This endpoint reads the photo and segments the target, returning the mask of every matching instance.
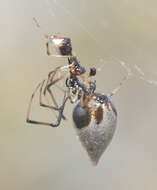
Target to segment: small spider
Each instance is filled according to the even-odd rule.
[[[92,79],[96,74],[96,68],[90,68],[90,71],[87,73],[84,67],[79,62],[77,57],[73,55],[72,50],[72,46],[70,38],[58,36],[54,35],[55,36],[47,36],[48,42],[47,40],[46,46],[47,54],[54,56],[51,52],[50,47],[55,51],[58,57],[67,57],[68,64],[64,66],[60,66],[49,72],[47,79],[42,81],[37,87],[33,93],[31,97],[27,113],[27,117],[26,120],[28,123],[40,125],[45,125],[53,127],[58,127],[60,124],[62,119],[65,120],[66,118],[63,113],[66,103],[68,100],[74,105],[72,117],[77,134],[82,144],[86,150],[93,164],[96,165],[112,138],[116,127],[117,121],[117,111],[110,97],[116,93],[120,89],[122,82],[120,84],[113,92],[108,95],[103,94],[95,92],[96,88],[96,81]],[[32,103],[33,98],[35,94],[39,88],[40,93],[39,97],[40,101],[40,106],[54,110],[58,112],[57,122],[53,123],[43,122],[30,119],[30,114]],[[65,87],[63,100],[61,105],[58,104],[53,94],[51,87],[57,84],[60,80],[64,81]],[[43,103],[42,98],[48,93],[52,101],[52,105]],[[59,77],[55,79],[55,77],[59,72]]]

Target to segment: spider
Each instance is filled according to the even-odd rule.
[[[108,145],[112,138],[116,127],[117,121],[117,111],[111,99],[111,95],[112,96],[119,90],[123,83],[126,79],[123,80],[117,88],[116,88],[108,95],[96,92],[96,81],[92,79],[96,74],[96,68],[90,68],[90,71],[87,73],[85,68],[79,63],[77,56],[73,55],[72,48],[71,40],[70,38],[53,35],[51,36],[47,36],[47,40],[46,47],[47,55],[51,56],[64,57],[67,59],[67,65],[61,66],[58,67],[49,72],[48,77],[40,83],[37,86],[31,97],[28,108],[26,121],[31,124],[44,125],[53,127],[57,127],[60,125],[61,121],[66,119],[63,113],[66,103],[68,100],[74,105],[72,117],[77,134],[79,137],[82,144],[85,148],[94,165],[97,164],[100,157]],[[34,96],[38,89],[40,93],[39,98],[40,106],[54,110],[58,112],[58,116],[56,122],[49,123],[49,122],[38,121],[30,119],[30,114],[33,100]],[[65,86],[67,90],[63,90],[64,96],[61,105],[58,104],[51,88],[53,85],[57,85],[58,81],[64,81]],[[43,98],[47,93],[51,96],[52,105],[43,103]],[[51,52],[50,47],[56,52],[56,56]],[[55,78],[58,73],[59,77]]]

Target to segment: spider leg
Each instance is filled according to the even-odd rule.
[[[40,106],[52,109],[56,111],[59,111],[60,109],[57,104],[56,108],[55,106],[54,106],[43,103],[42,98],[42,92],[43,86],[45,81],[43,81],[42,85],[41,83],[40,92],[40,97],[39,95],[40,99],[39,97]],[[66,117],[64,115],[62,116],[65,121],[66,119]],[[51,91],[51,90],[50,89],[50,91]],[[54,100],[55,100],[55,99],[54,98]]]
[[[59,77],[59,78],[51,82],[49,83],[51,84],[48,84],[46,89],[48,92],[55,106],[58,107],[58,105],[51,90],[50,87],[62,79],[64,77]],[[46,94],[46,90],[45,92],[44,96]]]
[[[61,105],[58,117],[56,124],[52,124],[54,125],[51,124],[52,128],[53,127],[56,127],[60,125],[61,120],[63,116],[63,113],[66,101],[68,100],[68,97],[66,96],[66,92],[65,92],[62,105]]]
[[[52,80],[54,76],[59,68],[56,68],[55,70],[49,73],[49,76],[47,80],[48,80],[47,83],[47,88],[46,86],[44,90],[46,94],[46,91],[48,91],[50,95],[55,106],[53,106],[47,105],[42,103],[42,90],[45,80],[40,83],[36,88],[31,97],[27,113],[27,116],[26,121],[29,123],[45,125],[55,127],[59,126],[60,123],[62,118],[65,119],[66,119],[64,115],[63,114],[64,107],[66,102],[68,99],[68,97],[65,98],[66,94],[66,91],[65,93],[62,105],[59,107],[54,97],[52,92],[51,91],[50,86],[54,85],[56,83],[62,79],[63,77],[63,75],[57,79],[56,78],[53,82]],[[36,92],[41,85],[40,92],[40,104],[41,106],[53,109],[59,112],[59,114],[57,120],[55,124],[46,122],[37,121],[29,119],[30,117],[30,113],[32,105],[32,103],[34,96]],[[50,85],[49,86],[49,81],[51,81]],[[51,78],[50,76],[51,74]]]
[[[58,67],[54,70],[50,72],[49,71],[48,77],[44,90],[43,94],[44,92],[44,96],[48,90],[48,94],[49,93],[52,100],[55,106],[58,107],[58,105],[50,88],[51,86],[55,84],[63,78],[64,78],[64,74],[63,74],[59,77],[57,79],[53,80],[57,72],[61,72],[68,69],[69,68],[69,64],[68,66]]]
[[[51,82],[49,81],[53,82],[52,81],[55,76],[57,72],[62,72],[68,69],[69,69],[70,66],[68,65],[64,66],[61,66],[56,68],[56,69],[49,72],[48,77],[44,90],[44,94],[46,94],[46,90],[48,86],[48,84]],[[56,83],[56,82],[61,79],[56,79],[57,81],[53,80],[55,81],[52,83]],[[64,77],[64,75],[61,76]]]
[[[63,73],[61,76],[54,80],[54,76],[55,76],[57,72],[62,72],[67,70],[71,66],[67,65],[66,66],[62,66],[58,67],[54,70],[50,72],[49,72],[47,81],[46,82],[46,86],[44,87],[44,91],[43,89],[42,91],[45,80],[40,83],[36,88],[32,95],[30,100],[28,109],[27,114],[26,121],[29,123],[45,125],[53,127],[55,127],[59,126],[60,123],[62,118],[65,119],[66,119],[64,115],[63,114],[64,107],[66,102],[69,98],[69,97],[70,96],[65,94],[68,92],[64,91],[64,96],[63,101],[61,106],[58,106],[58,105],[50,88],[51,86],[55,84],[62,79],[65,75]],[[30,119],[30,115],[32,104],[33,99],[35,94],[39,87],[40,87],[40,95],[39,99],[40,103],[41,106],[56,110],[57,111],[59,112],[58,117],[56,123],[52,123],[39,121],[32,120]],[[48,92],[51,98],[54,105],[54,106],[47,105],[42,103],[42,94],[46,95],[46,92]]]
[[[63,117],[63,113],[66,101],[68,100],[68,96],[67,98],[66,93],[65,91],[64,96],[62,104],[58,109],[57,107],[57,111],[59,111],[59,113],[56,123],[52,123],[39,121],[33,120],[30,119],[30,114],[32,103],[32,101],[36,92],[39,87],[40,87],[41,83],[40,83],[35,90],[32,95],[30,101],[28,109],[26,121],[29,123],[41,125],[44,125],[54,127],[58,127],[60,125],[61,121],[61,120]]]
[[[32,104],[32,103],[34,96],[41,85],[42,83],[43,82],[39,83],[32,94],[32,96],[31,96],[28,108],[27,112],[26,121],[27,122],[29,122],[30,115]]]
[[[40,90],[40,94],[39,98],[40,106],[45,107],[56,110],[57,112],[59,109],[57,104],[56,108],[55,106],[51,106],[47,104],[43,103],[42,97],[42,93],[43,87],[45,81],[43,81],[43,83],[41,85]]]
[[[44,90],[44,94],[46,94],[46,90],[48,85],[50,81],[50,79],[53,79],[56,74],[56,73],[59,69],[61,67],[57,67],[56,69],[51,71],[50,73],[49,71],[48,77]]]

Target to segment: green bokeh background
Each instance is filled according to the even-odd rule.
[[[156,146],[157,142],[157,88],[156,84],[157,78],[157,10],[156,12],[157,2],[153,0],[148,1],[142,0],[137,1],[133,0],[121,0],[117,1],[109,0],[100,1],[80,0],[44,0],[33,1],[27,0],[1,1],[0,13],[1,27],[0,43],[1,41],[0,74],[1,85],[0,102],[0,119],[1,123],[0,132],[0,189],[7,190],[78,190],[82,189],[91,190],[101,189],[116,190],[157,190],[157,150]],[[116,132],[112,142],[102,157],[97,167],[92,166],[86,154],[76,136],[72,124],[71,115],[73,105],[68,104],[66,110],[66,114],[69,119],[61,124],[60,128],[53,128],[30,125],[25,122],[26,112],[30,96],[36,84],[46,76],[48,71],[65,62],[63,59],[48,57],[45,52],[45,40],[43,34],[59,33],[69,37],[73,40],[73,47],[83,65],[89,67],[94,65],[98,68],[97,81],[97,90],[106,93],[110,92],[120,81],[127,73],[120,64],[121,60],[131,69],[133,76],[121,89],[113,98],[118,110],[118,124]],[[45,120],[48,118],[47,112],[41,112],[41,108],[37,108],[33,117]],[[37,18],[42,28],[37,28],[33,21],[33,17]],[[138,72],[137,67],[142,69],[143,75]],[[144,80],[139,79],[143,76]]]

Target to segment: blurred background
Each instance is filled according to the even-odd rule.
[[[157,62],[157,27],[156,22],[157,14],[156,10],[157,2],[153,0],[148,1],[122,0],[117,1],[109,0],[99,1],[81,0],[77,1],[67,0],[41,0],[35,1],[27,0],[1,1],[0,13],[1,25],[1,51],[0,78],[1,82],[0,105],[1,114],[0,115],[1,126],[0,131],[0,189],[7,190],[63,190],[83,189],[90,190],[95,190],[99,188],[113,190],[157,190],[157,150],[156,146],[157,142]],[[68,103],[66,107],[66,115],[68,120],[63,122],[59,128],[53,128],[41,126],[31,125],[25,122],[29,99],[37,83],[47,76],[47,73],[58,65],[63,65],[67,62],[62,58],[47,57],[45,49],[45,41],[44,34],[58,34],[72,38],[73,49],[78,56],[81,64],[88,68],[94,66],[98,69],[96,78],[97,82],[97,91],[107,93],[111,92],[119,83],[123,77],[130,73],[130,78],[113,98],[118,111],[118,123],[116,132],[110,145],[101,158],[97,167],[92,166],[87,155],[76,136],[72,123],[71,117],[73,105]],[[51,114],[49,110],[42,112],[43,108],[35,106],[31,116],[34,119],[39,119],[44,121],[51,120]],[[40,25],[40,29],[34,24],[33,17],[37,19]]]

